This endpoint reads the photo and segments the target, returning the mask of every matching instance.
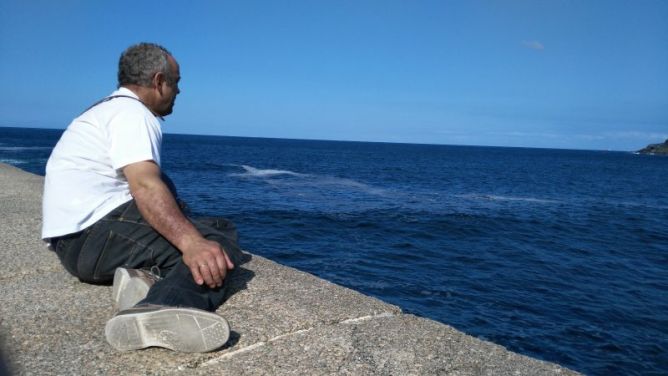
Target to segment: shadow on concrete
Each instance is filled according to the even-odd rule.
[[[231,329],[230,334],[230,335],[228,340],[223,347],[220,348],[215,351],[220,351],[229,349],[234,347],[239,341],[241,337],[240,333],[237,332]]]
[[[10,375],[14,372],[10,372],[10,368],[8,364],[4,355],[4,350],[5,346],[4,335],[0,335],[0,376]]]
[[[226,278],[227,290],[225,300],[229,299],[231,297],[237,293],[246,289],[249,281],[255,276],[255,273],[252,271],[241,266],[252,260],[252,255],[247,253],[243,253],[241,260],[235,268],[232,274]]]

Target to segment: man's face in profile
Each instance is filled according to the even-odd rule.
[[[180,72],[179,65],[172,56],[168,56],[169,72],[162,84],[162,91],[163,95],[156,112],[161,116],[165,116],[172,113],[176,97],[180,92],[178,85],[180,78]]]

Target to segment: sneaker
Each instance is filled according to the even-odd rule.
[[[229,325],[224,318],[214,313],[193,308],[171,307],[156,305],[142,305],[119,312],[107,322],[105,329],[106,338],[110,345],[120,351],[135,350],[155,346],[169,349],[180,352],[197,353],[212,351],[223,346],[229,338]]]
[[[114,275],[112,294],[112,298],[114,303],[114,308],[118,311],[122,311],[132,307],[146,297],[150,288],[160,277],[148,271],[140,269],[135,269],[117,268]]]

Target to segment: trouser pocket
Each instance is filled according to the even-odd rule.
[[[59,238],[56,244],[55,252],[64,268],[71,274],[76,277],[79,277],[78,266],[78,262],[81,245],[85,240],[85,236],[84,232],[78,232],[78,233],[67,235]]]

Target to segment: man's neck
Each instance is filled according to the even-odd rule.
[[[150,91],[152,90],[150,88],[137,85],[133,84],[129,84],[125,85],[122,85],[121,88],[124,88],[133,92],[142,102],[147,103],[148,103],[148,99],[149,99],[151,95]]]
[[[152,89],[147,87],[142,86],[133,84],[128,84],[126,85],[122,85],[121,87],[129,90],[135,94],[139,99],[155,116],[159,116],[153,109],[152,110],[155,96]]]

